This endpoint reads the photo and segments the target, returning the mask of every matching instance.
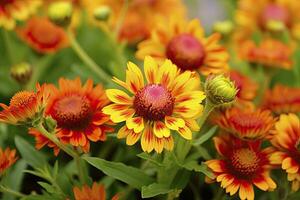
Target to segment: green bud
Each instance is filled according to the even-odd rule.
[[[266,25],[266,27],[269,31],[276,32],[283,32],[286,28],[285,24],[281,21],[275,20],[269,20]]]
[[[25,62],[21,62],[23,63],[20,63],[11,67],[10,73],[12,78],[16,80],[18,83],[22,84],[26,84],[30,79],[32,75],[32,68],[30,64]]]
[[[50,5],[48,11],[48,16],[51,21],[59,26],[63,26],[64,27],[69,25],[70,24],[73,11],[72,4],[69,2],[55,2]]]
[[[238,91],[234,84],[228,77],[224,77],[224,75],[212,75],[207,78],[205,85],[205,90],[207,97],[211,102],[212,103],[219,106],[220,105],[227,104],[233,102],[235,98]]]
[[[225,20],[227,21],[222,21],[214,23],[213,28],[214,31],[217,32],[222,33],[220,34],[226,35],[230,34],[233,30],[234,26],[232,22],[233,21]]]
[[[108,6],[101,6],[97,8],[94,11],[94,18],[99,21],[107,21],[109,19],[111,12],[111,8]]]

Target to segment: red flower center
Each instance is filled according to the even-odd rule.
[[[154,121],[161,120],[166,116],[168,116],[172,114],[174,106],[174,102],[175,100],[172,95],[164,86],[157,84],[149,84],[142,89],[136,93],[134,101],[134,107],[136,111],[137,115],[141,116],[147,119],[148,120]]]
[[[92,110],[90,102],[87,98],[87,97],[75,94],[71,94],[73,95],[66,96],[56,101],[53,106],[53,110],[51,113],[52,117],[57,121],[58,125],[65,128],[74,129],[82,129],[86,128],[89,124],[91,118],[92,112]]]
[[[14,2],[14,0],[0,0],[0,6],[5,6],[6,4],[10,4]],[[0,10],[1,10],[1,9],[0,8]]]
[[[169,59],[180,68],[183,70],[194,70],[198,68],[203,64],[205,57],[205,51],[203,46],[198,40],[198,39],[193,36],[189,34],[182,34],[173,38],[169,43],[166,50],[166,54]]]
[[[22,91],[17,93],[11,98],[10,102],[10,106],[15,107],[25,107],[29,105],[34,101],[36,100],[36,96],[34,92],[24,91]]]
[[[260,128],[263,126],[263,122],[262,119],[257,116],[254,116],[254,115],[250,113],[249,114],[243,113],[245,114],[236,115],[232,116],[230,120],[235,126],[235,127],[247,129]]]
[[[248,148],[242,148],[235,151],[234,151],[231,157],[231,164],[233,168],[234,172],[243,177],[247,177],[252,175],[256,173],[259,167],[259,165],[260,161],[258,155],[257,157],[257,153],[252,150]]]
[[[273,4],[268,4],[270,5],[266,6],[262,12],[261,17],[261,24],[265,29],[268,22],[273,20],[275,21],[279,21],[283,23],[288,27],[289,26],[291,21],[290,16],[287,9],[284,7],[279,5]]]

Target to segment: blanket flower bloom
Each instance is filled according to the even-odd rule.
[[[271,112],[267,110],[256,110],[252,107],[248,107],[244,108],[233,107],[233,108],[228,109],[221,113],[214,115],[213,121],[226,131],[233,134],[238,137],[242,139],[260,139],[268,137],[270,135],[270,131],[274,124],[275,120],[272,116]]]
[[[16,150],[11,150],[10,148],[6,148],[4,151],[1,147],[0,149],[0,176],[13,164],[15,163],[17,159],[16,154]]]
[[[207,179],[207,181],[216,181],[220,183],[222,188],[226,189],[226,193],[233,195],[239,191],[239,196],[241,200],[254,200],[254,192],[253,185],[264,191],[271,191],[275,189],[276,185],[269,175],[270,167],[271,167],[269,158],[272,151],[272,148],[260,149],[260,141],[244,141],[227,134],[214,138],[215,149],[222,158],[206,161],[207,166],[212,170],[215,176],[215,179]]]
[[[275,125],[275,132],[274,136],[271,141],[276,150],[277,151],[272,154],[271,159],[272,164],[279,165],[282,169],[286,171],[287,175],[287,179],[292,183],[292,191],[298,191],[300,187],[300,160],[299,162],[300,154],[300,149],[299,151],[300,143],[300,122],[298,117],[294,114],[281,114],[279,121]]]
[[[11,98],[9,106],[8,106],[4,104],[0,103],[0,107],[4,108],[3,109],[0,113],[0,122],[2,122],[15,125],[26,124],[31,122],[41,111],[45,104],[45,100],[47,99],[47,93],[44,86],[37,85],[37,92],[29,91],[22,91],[18,92]]]
[[[276,114],[279,115],[285,113],[295,113],[300,112],[300,89],[286,86],[279,84],[278,84],[271,90],[267,90],[264,99],[262,107],[270,110]]]
[[[60,27],[54,24],[46,18],[42,17],[35,17],[31,19],[27,22],[26,26],[21,28],[17,29],[18,35],[31,47],[37,51],[41,53],[53,53],[59,50],[68,46],[69,44],[67,36],[64,30]]]
[[[216,33],[205,39],[204,30],[197,19],[188,22],[175,19],[169,21],[165,24],[163,23],[159,24],[157,28],[153,30],[151,37],[138,45],[138,50],[136,54],[137,58],[142,59],[146,56],[149,55],[159,60],[169,59],[181,69],[184,70],[199,70],[202,74],[206,76],[210,74],[218,74],[226,72],[229,68],[227,63],[229,56],[225,48],[218,43],[220,39],[220,34]]]
[[[90,141],[96,142],[99,141],[106,141],[106,132],[111,132],[114,130],[110,126],[112,124],[108,116],[101,111],[103,107],[109,103],[109,102],[101,85],[97,85],[93,88],[93,81],[89,79],[83,86],[79,78],[72,80],[61,78],[59,81],[59,89],[53,85],[48,85],[47,88],[51,93],[45,109],[45,115],[50,116],[57,122],[56,135],[63,143],[71,144],[73,146],[82,148],[84,152],[88,152],[90,147]],[[39,134],[37,130],[31,128],[30,133],[35,136],[37,142],[36,147],[40,148],[47,144],[49,147],[53,147],[56,155],[58,150],[55,145]]]
[[[73,192],[74,194],[75,200],[106,200],[106,194],[104,186],[105,185],[97,184],[95,181],[92,186],[93,187],[90,187],[86,185],[82,186],[82,188],[76,187],[73,188]],[[120,196],[116,195],[114,196],[113,196],[111,200],[118,200]]]
[[[24,21],[25,20],[32,14],[36,12],[37,8],[41,5],[42,1],[38,0],[1,0],[0,3],[0,28],[3,27],[8,30],[11,30],[15,28],[16,24],[16,20]]]
[[[193,72],[189,71],[181,72],[170,60],[166,60],[160,67],[152,57],[146,57],[144,63],[144,70],[147,83],[144,83],[144,77],[140,69],[134,64],[129,61],[126,73],[126,83],[114,77],[113,81],[120,85],[129,91],[131,95],[117,89],[108,89],[106,93],[108,97],[113,103],[103,109],[104,113],[110,115],[111,120],[116,123],[127,122],[118,132],[118,138],[126,138],[126,145],[134,145],[141,137],[141,144],[143,151],[150,152],[154,149],[156,152],[161,153],[163,149],[172,150],[174,145],[173,138],[171,130],[177,131],[182,137],[188,140],[192,139],[192,131],[200,130],[195,119],[202,112],[203,107],[201,103],[205,97],[204,93],[199,90],[200,82],[199,77]]]

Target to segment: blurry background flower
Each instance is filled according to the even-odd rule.
[[[0,178],[1,176],[9,167],[15,163],[17,159],[16,155],[16,151],[15,149],[11,150],[8,146],[6,149],[2,149],[0,146]]]

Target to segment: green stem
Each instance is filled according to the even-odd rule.
[[[119,18],[115,27],[114,34],[114,35],[116,39],[116,41],[119,37],[120,32],[124,21],[129,7],[129,0],[125,0],[122,8],[120,12],[120,14]]]
[[[7,188],[4,186],[0,185],[0,191],[3,193],[7,193],[13,195],[17,197],[24,198],[22,197],[26,197],[26,195],[14,190],[10,189],[11,188]]]
[[[201,129],[204,123],[208,117],[215,107],[216,106],[212,103],[211,102],[209,99],[206,99],[206,103],[204,109],[204,110],[198,124],[199,124],[200,129]]]
[[[9,35],[8,31],[4,30],[2,30],[4,43],[5,44],[7,56],[9,61],[10,65],[13,65],[15,61],[14,59],[12,46],[11,41],[10,35]]]
[[[68,28],[67,32],[71,45],[71,46],[81,60],[85,63],[87,67],[97,75],[102,80],[107,83],[110,82],[110,76],[98,65],[95,62],[82,48],[74,36],[71,30],[69,29]]]

